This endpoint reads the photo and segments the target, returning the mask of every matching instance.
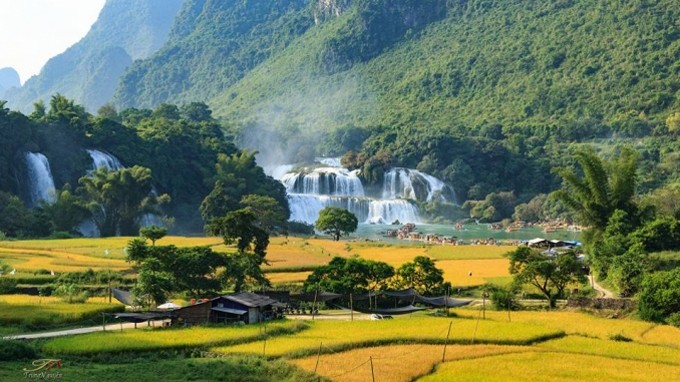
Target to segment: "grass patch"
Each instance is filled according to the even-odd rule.
[[[267,342],[266,356],[298,358],[317,353],[321,341],[328,351],[343,351],[363,347],[404,343],[443,344],[451,318],[419,316],[417,317],[398,317],[393,320],[371,321],[315,321],[310,323],[310,329],[292,335],[273,338]],[[473,341],[478,344],[524,345],[548,339],[561,337],[564,333],[558,330],[547,329],[539,325],[531,325],[460,319],[454,319],[453,323],[449,343],[469,344]],[[229,354],[262,354],[262,343],[247,343],[242,345],[218,347],[213,351]]]
[[[274,284],[291,283],[303,283],[312,272],[287,272],[285,273],[279,272],[275,273],[271,273],[267,274],[267,278]]]
[[[121,332],[115,331],[92,333],[69,337],[56,338],[44,344],[43,350],[50,354],[72,354],[76,355],[100,353],[143,352],[163,350],[181,350],[193,348],[243,343],[264,338],[263,327],[259,325],[248,325],[244,326],[222,326],[179,328],[154,328],[132,329]],[[272,336],[295,333],[306,329],[308,325],[304,322],[296,322],[282,321],[267,325],[267,337]]]
[[[269,361],[255,357],[231,357],[220,359],[176,359],[170,360],[159,358],[140,358],[132,362],[121,363],[101,362],[74,362],[64,357],[62,368],[50,371],[62,373],[64,381],[90,381],[107,382],[130,381],[151,381],[161,379],[165,381],[181,382],[188,381],[210,382],[214,381],[237,382],[319,382],[319,377],[314,375],[286,362],[275,360]],[[22,370],[31,366],[31,361],[24,362],[0,362],[0,381],[27,381]]]
[[[419,380],[420,382],[461,381],[485,381],[490,382],[525,381],[551,382],[570,381],[638,381],[680,380],[680,366],[660,364],[651,365],[646,362],[630,360],[614,359],[590,355],[554,353],[529,353],[510,354],[474,359],[448,362],[437,367],[436,372]]]

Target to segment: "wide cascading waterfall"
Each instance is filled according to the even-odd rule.
[[[32,207],[36,206],[42,201],[53,204],[56,200],[56,190],[48,159],[43,154],[28,152],[25,156],[28,171],[27,176],[29,184],[29,192],[30,204]]]
[[[292,193],[318,195],[327,195],[348,196],[357,197],[364,196],[364,188],[358,176],[358,171],[348,171],[342,168],[325,167],[321,168],[317,168],[310,172],[304,173],[290,173],[283,176],[281,180],[286,187],[288,193]]]
[[[122,164],[116,157],[112,155],[98,150],[92,149],[88,149],[87,152],[93,160],[92,170],[95,170],[99,168],[103,167],[108,170],[118,170],[124,168]]]
[[[290,220],[312,224],[317,220],[319,213],[323,208],[332,206],[344,208],[355,214],[360,223],[383,224],[402,223],[421,223],[420,215],[414,202],[420,200],[432,200],[440,195],[447,186],[436,178],[415,170],[405,169],[396,169],[386,172],[382,195],[367,195],[357,171],[352,171],[338,166],[340,162],[338,158],[317,158],[317,162],[324,167],[306,168],[298,172],[290,172],[277,178],[286,186],[291,214]],[[271,167],[278,169],[284,168],[292,170],[293,166]]]

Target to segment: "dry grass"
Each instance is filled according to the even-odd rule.
[[[382,344],[393,344],[401,342],[432,343],[443,343],[451,319],[423,316],[399,317],[392,320],[370,321],[323,321],[319,320],[312,322],[310,329],[293,335],[273,338],[267,342],[267,356],[303,357],[316,352],[321,341],[328,348],[338,351]],[[476,343],[506,344],[511,345],[524,344],[538,340],[560,336],[562,332],[558,330],[551,330],[539,325],[530,325],[484,321],[454,319],[450,337],[451,343],[471,343],[474,337]],[[262,344],[251,343],[218,348],[214,351],[230,354],[262,354]]]
[[[499,246],[477,245],[451,246],[453,245],[439,245],[435,246],[432,246],[427,249],[427,254],[431,257],[438,260],[455,260],[478,259],[502,259],[506,253],[516,250],[517,246]]]
[[[645,381],[656,382],[662,380],[667,381],[680,380],[680,367],[671,365],[628,360],[614,359],[589,355],[554,353],[528,353],[510,354],[450,362],[440,365],[434,374],[424,377],[418,381],[424,382],[457,381],[486,381],[490,382],[525,381],[541,382],[580,381]]]
[[[455,286],[466,286],[481,285],[491,281],[500,277],[509,277],[509,261],[506,259],[480,259],[476,260],[445,260],[436,262],[436,266],[444,271],[444,278]]]
[[[435,365],[441,363],[444,345],[391,345],[393,346],[372,347],[352,350],[340,353],[321,355],[316,373],[335,381],[346,382],[362,382],[371,380],[371,368],[369,357],[373,357],[373,370],[377,381],[407,382],[429,373]],[[446,361],[492,355],[531,351],[532,347],[488,345],[448,345],[446,351]],[[317,356],[313,356],[290,361],[308,371],[314,372],[316,366]],[[409,367],[404,367],[405,363]]]

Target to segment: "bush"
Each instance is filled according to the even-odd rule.
[[[290,234],[307,235],[314,235],[314,226],[303,222],[292,221],[288,223],[288,231]]]
[[[14,340],[0,340],[0,360],[5,361],[11,361],[29,359],[33,359],[36,357],[36,353],[34,349],[27,344],[23,342]]]
[[[646,275],[642,282],[639,297],[638,310],[641,318],[649,321],[662,322],[671,316],[680,312],[680,267],[670,272],[658,272]]]
[[[85,303],[89,297],[88,291],[84,291],[75,284],[60,284],[52,293],[53,295],[61,297],[64,302],[70,303]]]
[[[674,326],[680,328],[680,312],[675,312],[668,317],[667,321],[669,324]]]
[[[493,306],[497,310],[518,310],[521,306],[518,301],[516,297],[516,291],[511,288],[504,288],[499,286],[491,285],[484,288],[489,292],[489,297]]]
[[[0,277],[0,294],[10,294],[15,293],[17,284],[17,280],[13,278],[4,277]]]

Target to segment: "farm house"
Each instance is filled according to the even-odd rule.
[[[256,294],[248,292],[242,292],[231,295],[221,296],[202,302],[184,307],[173,311],[174,316],[173,323],[185,324],[189,325],[207,323],[233,323],[242,322],[246,324],[256,323],[271,319],[275,317],[274,307],[278,302],[266,296]]]

